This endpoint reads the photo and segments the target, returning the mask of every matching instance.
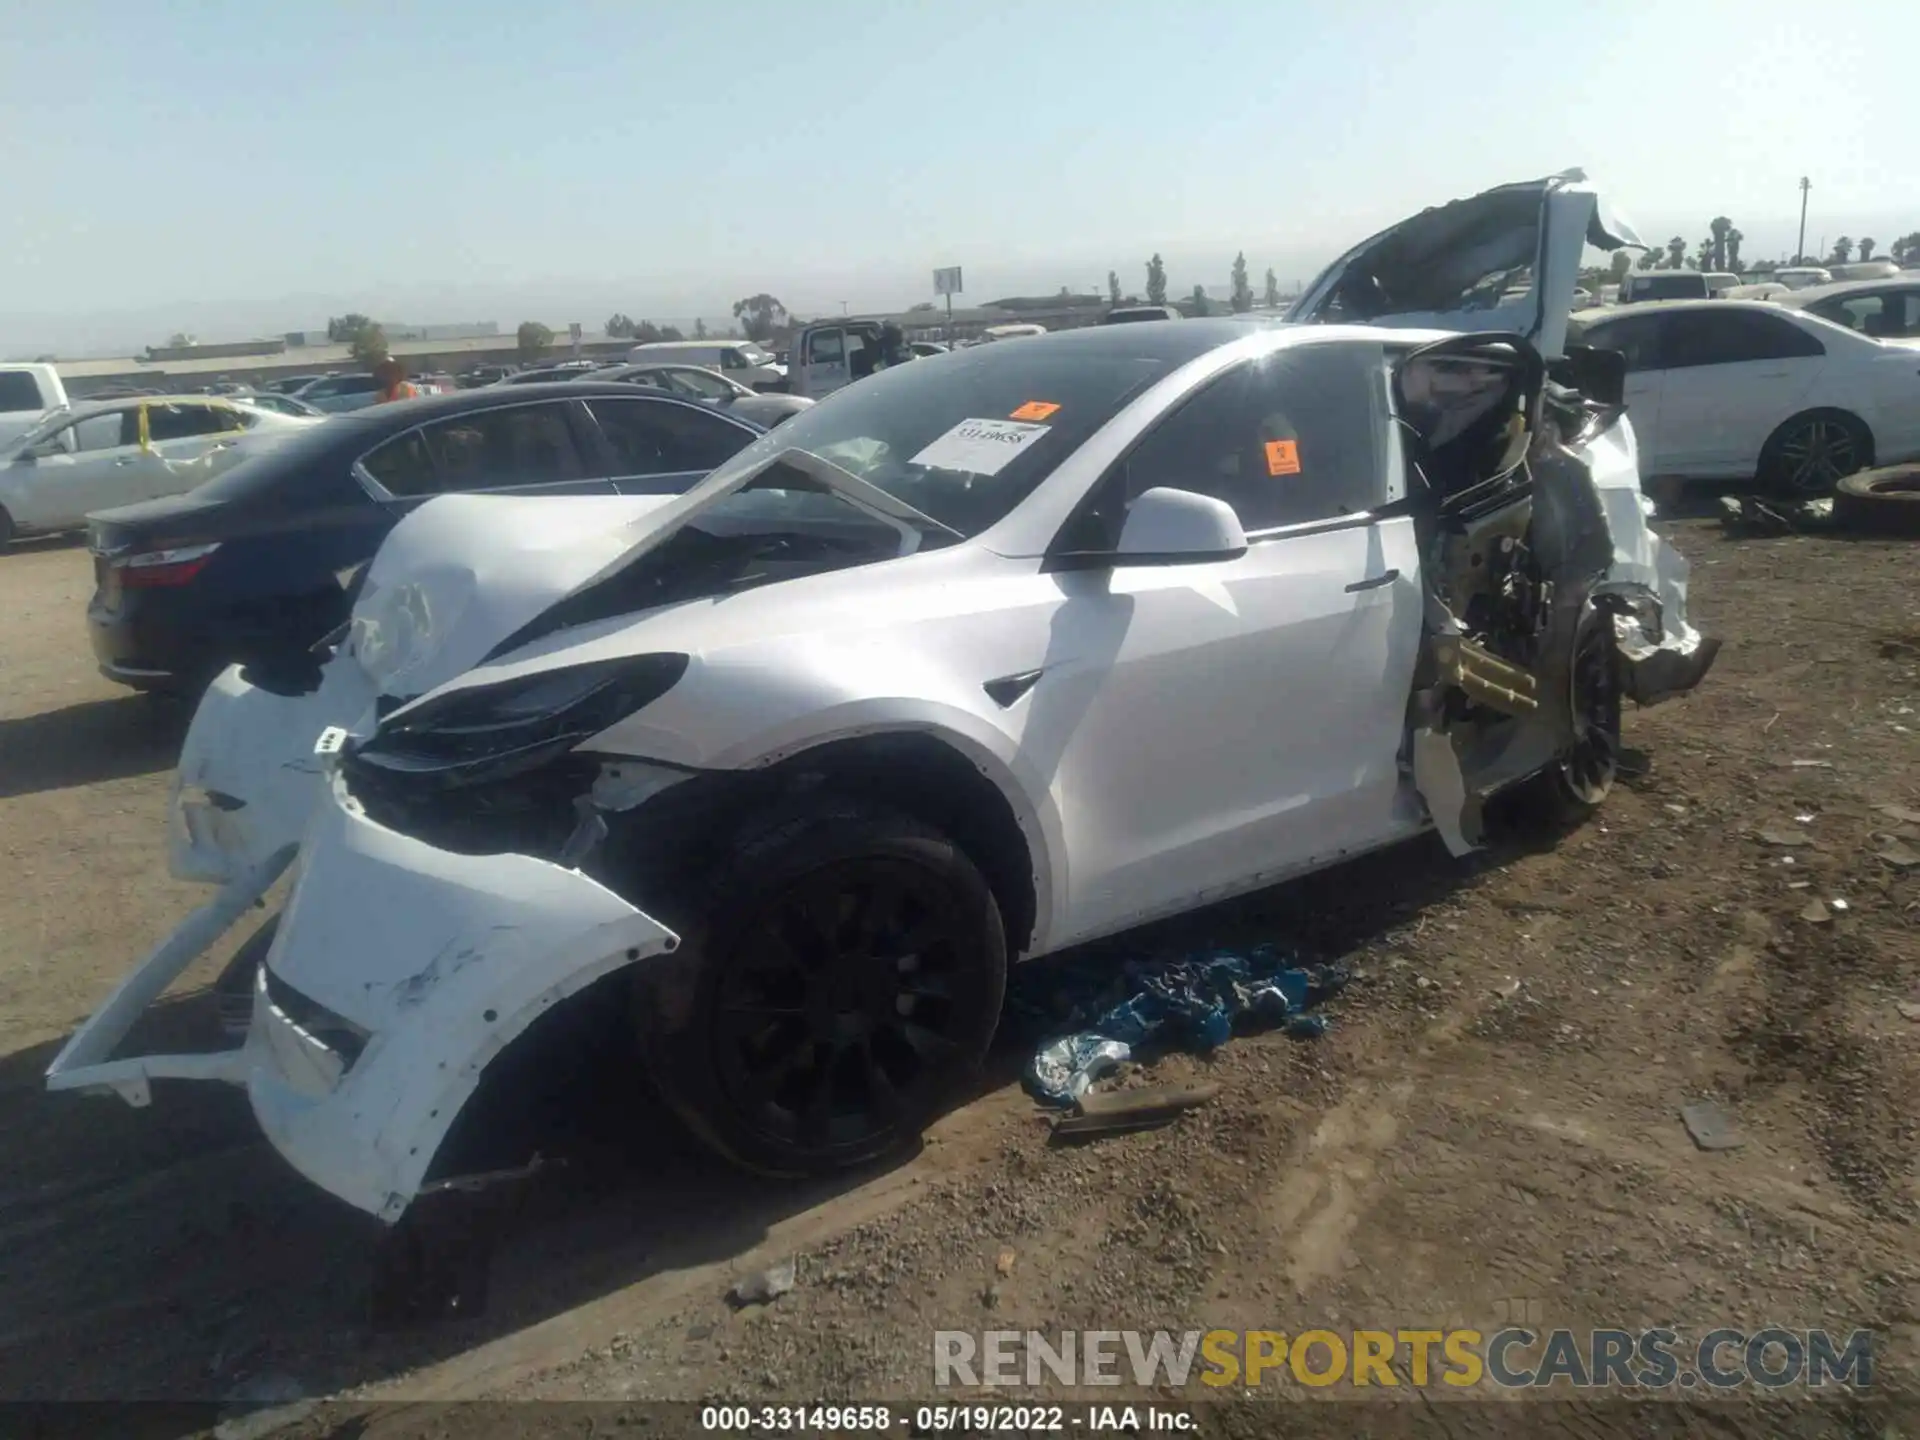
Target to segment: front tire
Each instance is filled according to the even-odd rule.
[[[912,817],[837,798],[822,798],[797,815],[750,824],[734,846],[678,953],[655,962],[636,990],[640,1039],[648,1068],[662,1095],[701,1140],[744,1169],[780,1176],[819,1174],[860,1164],[909,1146],[983,1060],[997,1023],[1006,981],[1007,948],[999,907],[979,868],[948,837]]]
[[[0,505],[0,549],[7,548],[16,537],[17,532],[14,520],[4,507]]]

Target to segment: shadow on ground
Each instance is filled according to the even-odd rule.
[[[192,708],[132,694],[78,703],[37,715],[0,720],[0,799],[143,775],[170,768],[176,763]]]
[[[311,1393],[373,1382],[463,1351],[661,1273],[744,1255],[779,1221],[821,1205],[887,1167],[800,1185],[748,1177],[707,1156],[669,1119],[636,1076],[596,1083],[588,1123],[568,1128],[569,1163],[526,1186],[497,1239],[487,1306],[479,1315],[392,1331],[370,1325],[368,1299],[379,1226],[296,1177],[259,1138],[241,1092],[160,1082],[146,1112],[107,1098],[45,1094],[41,1077],[57,1046],[44,1045],[0,1059],[0,1152],[10,1157],[0,1196],[0,1390],[8,1399],[219,1398],[242,1376],[289,1373]],[[1400,846],[1314,876],[1082,949],[1123,956],[1279,939],[1331,957],[1353,954],[1517,853],[1510,849],[1463,865],[1430,840]],[[212,1048],[218,1035],[209,991],[169,1000],[148,1014],[128,1045]],[[965,1103],[1015,1082],[1028,1052],[1003,1045]]]

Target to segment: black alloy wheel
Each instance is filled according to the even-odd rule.
[[[925,1110],[929,1094],[966,1046],[969,1015],[956,996],[970,961],[967,930],[941,877],[919,866],[879,857],[821,867],[768,898],[722,960],[714,1038],[721,1078],[742,1116],[772,1139],[810,1149],[865,1148],[909,1113]]]
[[[702,1139],[745,1168],[773,1174],[813,1174],[863,1162],[912,1142],[984,1056],[998,1018],[1005,985],[1006,947],[997,904],[978,869],[949,839],[910,817],[830,799],[812,813],[768,829],[737,849],[735,863],[672,963],[691,973],[692,1006],[663,1006],[642,987],[639,998],[648,1063],[663,1094]],[[665,1022],[668,1010],[684,1011],[678,1022]]]

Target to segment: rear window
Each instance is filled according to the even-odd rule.
[[[48,408],[39,388],[37,380],[31,373],[20,371],[0,372],[0,413],[35,413]]]
[[[1646,274],[1631,279],[1631,298],[1635,300],[1650,300],[1692,298],[1705,298],[1708,292],[1705,277],[1697,274],[1675,275]]]

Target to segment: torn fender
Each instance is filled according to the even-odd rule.
[[[461,856],[400,835],[369,820],[333,775],[303,844],[298,875],[268,956],[248,1043],[247,1087],[254,1113],[271,1143],[303,1175],[349,1204],[393,1222],[418,1192],[435,1154],[487,1065],[544,1012],[606,974],[678,948],[675,933],[580,872],[521,855]],[[337,1069],[300,1062],[287,1045],[265,1043],[287,1014],[270,1003],[276,991],[345,1021],[368,1035],[363,1048]]]
[[[350,655],[338,654],[323,668],[320,686],[305,695],[284,696],[252,684],[237,665],[221,672],[201,699],[184,742],[168,801],[167,843],[170,872],[179,879],[226,884],[282,847],[297,844],[320,797],[323,770],[313,751],[317,737],[331,725],[352,728],[370,719],[375,697],[371,683]]]

